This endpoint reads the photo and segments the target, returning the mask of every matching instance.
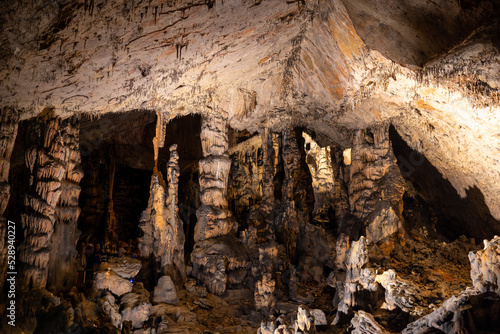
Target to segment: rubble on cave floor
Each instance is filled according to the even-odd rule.
[[[419,317],[434,312],[440,312],[438,307],[450,305],[449,296],[459,296],[454,305],[465,300],[471,305],[476,305],[479,292],[460,294],[467,287],[472,285],[466,251],[480,248],[467,239],[461,238],[446,245],[443,240],[429,238],[421,229],[401,240],[393,239],[388,244],[367,245],[364,238],[349,245],[366,245],[355,253],[347,251],[347,255],[355,256],[351,261],[366,257],[359,270],[352,273],[351,282],[357,281],[356,275],[364,275],[363,270],[373,273],[371,289],[380,293],[374,294],[358,293],[371,288],[361,285],[353,290],[346,289],[355,292],[351,297],[353,311],[336,325],[332,324],[339,309],[332,303],[336,291],[325,280],[317,285],[300,279],[302,273],[297,273],[299,280],[297,287],[297,296],[308,296],[297,302],[290,298],[288,286],[278,284],[277,299],[271,313],[265,314],[256,309],[254,292],[249,288],[228,289],[220,296],[208,292],[201,282],[191,277],[177,292],[178,299],[167,303],[156,300],[152,291],[146,291],[140,282],[133,283],[127,292],[117,294],[105,285],[99,285],[101,278],[96,274],[97,290],[72,291],[68,295],[57,297],[47,292],[41,296],[43,308],[39,313],[40,329],[62,322],[74,330],[95,327],[108,329],[110,333],[257,333],[275,333],[275,329],[288,330],[293,333],[302,328],[301,333],[342,333],[350,327],[356,333],[397,333]],[[138,270],[135,260],[112,260],[111,264],[102,264],[103,274],[117,271],[121,274],[112,275],[129,282],[121,276],[135,276]],[[399,298],[414,303],[406,310],[397,301],[392,308],[386,307],[388,290],[382,287],[397,281],[407,283],[398,286],[404,291],[397,291],[397,283],[391,297],[393,301]],[[479,252],[474,257],[476,269],[476,278],[493,264],[485,262],[489,255]],[[305,320],[311,322],[324,316],[324,322],[306,330]],[[415,308],[422,310],[421,314],[411,314]],[[495,274],[491,272],[486,280],[492,280]],[[485,293],[489,284],[483,284]],[[392,252],[383,253],[392,247]],[[410,285],[413,293],[408,294]],[[407,329],[406,333],[415,333]]]

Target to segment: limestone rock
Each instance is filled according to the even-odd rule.
[[[418,292],[415,286],[411,282],[400,279],[394,270],[391,269],[381,274],[376,276],[376,282],[382,285],[385,290],[385,302],[382,307],[389,310],[393,310],[398,307],[405,312],[407,312],[415,316],[420,316],[423,312],[422,308],[416,305],[415,297]]]
[[[341,313],[347,314],[351,308],[356,306],[356,299],[357,293],[361,290],[376,291],[377,287],[375,271],[371,268],[363,268],[366,263],[368,263],[368,253],[366,240],[363,236],[357,241],[353,241],[349,249],[346,253],[345,264],[347,271],[343,282],[338,286],[342,290],[338,292],[340,301],[338,305],[338,310],[334,321],[334,325],[340,322]]]
[[[366,234],[367,242],[371,244],[376,243],[396,234],[396,233],[402,229],[402,224],[400,218],[397,216],[392,207],[383,208],[373,220],[373,221],[368,224],[366,228]]]
[[[139,260],[127,257],[110,257],[107,262],[101,263],[100,268],[101,271],[111,270],[112,271],[121,277],[127,279],[134,278],[139,272],[142,266],[141,261]]]
[[[383,327],[379,325],[371,314],[360,310],[353,313],[355,314],[351,321],[350,329],[352,330],[351,333],[356,334],[390,334]]]
[[[257,281],[254,294],[255,294],[255,301],[257,309],[262,309],[271,310],[274,306],[276,302],[276,299],[273,294],[276,286],[276,281],[272,278],[270,273],[265,273],[262,278],[262,280]]]
[[[176,288],[170,276],[162,276],[159,280],[157,285],[154,290],[153,302],[158,303],[176,304],[180,301],[177,296]]]
[[[484,240],[484,249],[476,252],[477,253],[469,252],[469,259],[471,263],[471,276],[474,288],[484,293],[490,291],[500,295],[500,236],[495,236],[491,241]]]
[[[328,324],[325,313],[322,310],[318,309],[313,309],[309,311],[311,312],[310,313],[314,318],[314,322],[315,326],[324,326],[328,325]]]
[[[143,323],[149,319],[149,316],[152,305],[149,302],[148,296],[142,293],[131,292],[126,294],[121,298],[120,303],[121,313],[123,322],[128,321],[132,322],[132,328],[138,328],[142,327]]]
[[[113,326],[121,330],[123,321],[122,316],[119,312],[119,307],[116,303],[115,298],[109,293],[107,293],[102,299],[102,305],[101,303],[102,310],[105,314],[109,316],[110,319]]]
[[[247,247],[232,236],[227,235],[220,237],[214,238],[201,241],[196,244],[191,256],[193,264],[193,270],[192,275],[202,281],[211,293],[219,295],[225,292],[230,273],[247,268],[249,264],[250,252]],[[232,283],[243,284],[244,275],[239,280]]]
[[[295,327],[296,332],[299,332],[296,328],[300,329],[300,334],[301,333],[310,333],[312,334],[317,333],[316,330],[315,325],[315,321],[314,317],[307,306],[301,305],[298,308],[297,319],[294,327]]]
[[[131,292],[133,284],[128,280],[120,276],[113,271],[109,270],[106,271],[102,271],[95,274],[94,283],[94,287],[97,291],[100,290],[106,289],[118,296],[122,296],[123,294]]]

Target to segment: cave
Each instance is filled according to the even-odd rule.
[[[469,1],[325,0],[289,1],[280,0],[188,1],[15,0],[0,7],[0,241],[0,333],[78,333],[156,334],[163,333],[352,333],[356,334],[497,333],[500,325],[500,20],[500,3],[496,0]]]

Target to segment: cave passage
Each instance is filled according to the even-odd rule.
[[[389,132],[395,156],[402,175],[412,186],[415,191],[412,196],[408,191],[405,195],[405,204],[412,208],[411,215],[407,210],[405,219],[408,224],[415,224],[416,219],[423,220],[429,222],[431,227],[450,240],[455,240],[461,235],[475,238],[479,241],[500,233],[500,222],[492,216],[481,192],[476,186],[467,190],[466,198],[461,198],[457,191],[427,159],[424,155],[412,149],[408,145],[401,137],[392,125]]]

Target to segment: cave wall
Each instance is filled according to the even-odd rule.
[[[10,163],[10,159],[17,135],[19,115],[16,110],[8,108],[0,110],[0,175],[0,260],[0,289],[3,289],[3,285],[5,281],[7,270],[8,259],[7,259],[9,247],[8,246],[8,232],[8,222],[7,218],[4,214],[10,199],[11,193],[11,184],[9,181]]]

